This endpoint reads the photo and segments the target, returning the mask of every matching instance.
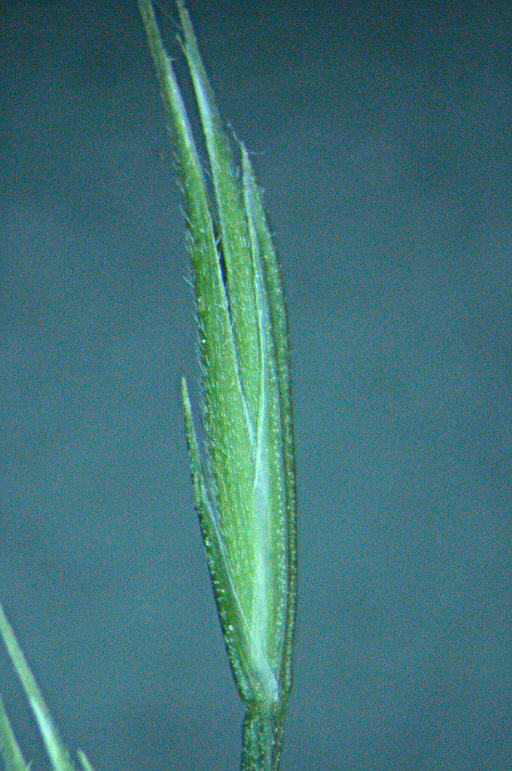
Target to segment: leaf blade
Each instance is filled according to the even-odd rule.
[[[0,632],[12,663],[27,697],[30,706],[35,717],[48,754],[55,771],[76,771],[75,767],[70,758],[69,752],[61,740],[57,729],[54,724],[47,706],[43,698],[37,683],[2,607],[0,603]]]
[[[24,759],[19,745],[17,741],[4,705],[0,696],[0,751],[5,765],[6,771],[26,771],[27,766]]]

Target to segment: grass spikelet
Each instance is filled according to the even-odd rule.
[[[222,630],[235,682],[246,709],[243,731],[242,769],[275,769],[279,767],[283,720],[291,686],[291,669],[296,601],[296,562],[295,475],[290,386],[287,321],[280,273],[261,197],[245,146],[240,146],[242,174],[237,176],[233,153],[206,74],[188,12],[182,2],[177,2],[182,32],[181,44],[187,61],[206,143],[214,197],[212,205],[175,73],[164,47],[150,0],[138,0],[173,138],[179,180],[183,191],[198,320],[202,376],[202,419],[206,442],[206,459],[201,458],[186,380],[182,384],[184,412],[196,504]]]

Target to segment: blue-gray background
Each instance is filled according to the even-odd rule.
[[[294,692],[288,716],[283,769],[508,769],[512,767],[511,505],[512,179],[512,12],[503,7],[399,5],[190,0],[191,13],[223,115],[252,151],[279,246],[288,299],[292,337],[300,511],[300,597]],[[179,199],[161,105],[135,2],[22,2],[1,3],[0,371],[1,375],[0,594],[67,744],[85,748],[98,769],[236,769],[241,711],[223,649],[193,507],[179,394],[180,376],[197,377],[192,301]],[[4,652],[0,650],[0,690],[35,768],[47,768],[39,739]],[[174,37],[176,13],[160,15],[181,78],[185,73]]]

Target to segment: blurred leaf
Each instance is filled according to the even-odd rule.
[[[36,681],[29,667],[25,657],[19,645],[13,630],[0,603],[0,632],[15,670],[19,678],[37,722],[49,756],[55,771],[77,771],[70,758],[68,751],[61,741],[57,730],[42,696]]]
[[[0,751],[5,765],[6,771],[26,771],[27,767],[11,726],[3,701],[0,696]]]

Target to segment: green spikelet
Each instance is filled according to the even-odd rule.
[[[236,685],[247,710],[243,728],[242,769],[278,769],[283,720],[291,686],[291,668],[296,602],[296,502],[287,323],[280,273],[260,194],[246,149],[241,145],[241,180],[237,177],[232,151],[209,85],[187,10],[178,2],[183,38],[181,42],[190,72],[206,142],[214,194],[214,207],[210,202],[203,173],[176,77],[163,45],[150,0],[138,0],[174,140],[175,155],[184,198],[198,318],[202,370],[203,418],[207,458],[201,459],[186,381],[182,384],[186,429],[197,509],[222,630]]]

